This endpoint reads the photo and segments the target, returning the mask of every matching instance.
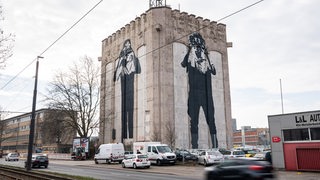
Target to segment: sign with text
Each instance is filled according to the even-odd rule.
[[[311,126],[320,125],[320,114],[312,114],[308,115],[301,115],[295,116],[295,118],[294,119],[297,127],[304,126]]]

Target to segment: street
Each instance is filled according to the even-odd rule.
[[[96,164],[91,160],[83,161],[61,160],[50,160],[50,163],[48,169],[40,168],[42,169],[32,169],[38,171],[47,171],[73,175],[90,177],[98,179],[107,180],[117,179],[126,180],[136,180],[140,179],[161,180],[172,179],[179,180],[199,180],[204,179],[203,172],[204,174],[204,166],[198,165],[191,165],[157,166],[153,166],[149,169],[142,169],[122,168],[120,164]],[[281,171],[276,171],[277,179],[282,180],[320,180],[320,173],[312,172]],[[24,160],[7,162],[3,157],[0,161],[0,164],[8,165],[13,166],[24,167]]]

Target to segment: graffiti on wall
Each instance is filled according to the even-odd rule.
[[[188,114],[190,119],[191,144],[193,149],[198,149],[199,129],[198,127],[199,123],[199,113],[201,107],[204,113],[207,124],[210,132],[213,148],[217,148],[218,146],[216,127],[215,122],[215,112],[212,91],[211,76],[217,74],[214,66],[209,59],[208,52],[206,48],[205,41],[202,37],[198,32],[195,32],[189,36],[189,44],[187,53],[181,63],[181,66],[186,69],[188,76],[189,91],[188,94]]]
[[[130,39],[126,39],[124,43],[121,51],[119,57],[118,63],[114,73],[114,81],[120,80],[121,84],[121,128],[122,126],[121,138],[122,140],[128,138],[133,138],[133,124],[134,102],[134,78],[135,74],[139,74],[141,71],[139,60],[136,56],[132,48]]]

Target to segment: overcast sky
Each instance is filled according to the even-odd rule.
[[[237,119],[238,130],[241,126],[268,127],[267,115],[282,114],[280,83],[281,78],[282,86],[284,113],[319,110],[320,102],[320,41],[319,0],[266,0],[219,22],[227,25],[227,41],[233,43],[233,47],[228,49],[232,112],[232,117]],[[39,54],[45,57],[40,60],[38,93],[38,103],[46,92],[46,83],[51,81],[57,70],[65,70],[75,62],[86,55],[94,59],[101,56],[101,41],[124,26],[149,9],[149,0],[104,0],[61,39],[49,49],[45,51],[52,43],[95,5],[101,0],[0,0],[5,20],[0,23],[5,33],[15,33],[14,54],[8,63],[6,69],[0,71],[0,106],[9,111],[31,112],[35,69],[35,62],[28,66]],[[258,1],[256,0],[202,0],[198,1],[186,0],[167,0],[167,4],[173,9],[177,9],[212,21],[216,21],[245,7]],[[18,77],[9,83],[7,82],[24,69],[26,68]],[[44,106],[39,102],[37,109]]]

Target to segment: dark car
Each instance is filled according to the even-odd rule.
[[[197,161],[198,159],[196,155],[190,153],[189,151],[185,150],[176,150],[175,152],[177,161]]]
[[[36,154],[38,155],[32,155],[31,166],[32,168],[36,167],[40,168],[42,166],[46,168],[48,167],[49,163],[48,156],[44,155]],[[27,164],[27,163],[26,161],[25,164],[25,168]]]
[[[251,179],[264,179],[266,178],[273,179],[275,176],[273,172],[273,168],[271,164],[269,162],[265,161],[259,161],[243,159],[231,159],[233,160],[228,160],[216,166],[207,167],[205,170],[205,176],[206,180],[221,179],[244,179],[242,180]]]

